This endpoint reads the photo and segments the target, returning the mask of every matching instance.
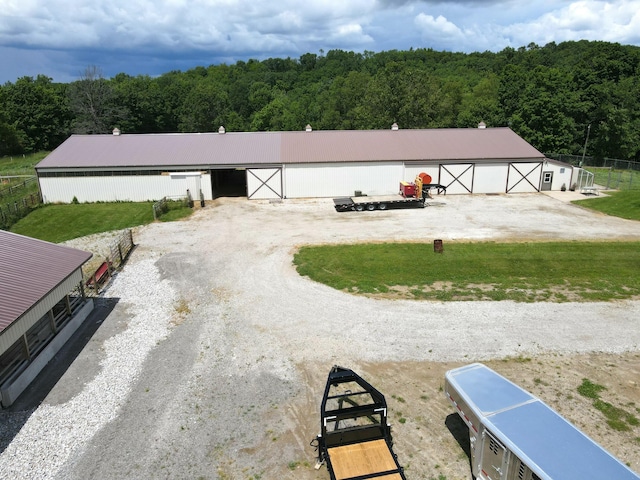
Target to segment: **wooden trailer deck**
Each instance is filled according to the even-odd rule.
[[[404,479],[398,471],[398,468],[393,456],[384,438],[372,441],[336,447],[328,449],[328,454],[336,480],[342,480],[352,478],[372,478],[388,480],[400,480]],[[386,472],[390,473],[382,475]]]
[[[384,396],[368,382],[350,369],[334,366],[329,373],[321,406],[321,432],[316,438],[318,451],[317,470],[325,463],[332,480],[365,480],[372,479],[395,480],[407,480],[392,447],[391,427],[387,416],[388,408]]]

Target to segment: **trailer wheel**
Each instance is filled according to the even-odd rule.
[[[371,204],[367,205],[367,210],[370,211],[371,211],[375,210],[375,206],[374,204]]]
[[[379,204],[378,208],[381,210],[386,210],[387,206],[385,203],[380,203],[382,204]]]
[[[364,208],[363,205],[359,204],[355,206],[355,210],[360,212],[363,211]]]

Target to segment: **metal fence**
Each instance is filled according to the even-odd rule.
[[[626,160],[606,158],[600,158],[574,155],[556,154],[545,154],[547,157],[568,163],[574,166],[579,166],[594,175],[593,183],[608,190],[640,190],[640,162]]]

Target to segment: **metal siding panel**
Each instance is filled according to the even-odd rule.
[[[212,184],[210,172],[202,175],[201,187],[203,194],[205,200],[213,200]]]
[[[473,193],[504,193],[506,190],[507,180],[508,164],[500,163],[494,164],[476,164],[475,168],[473,186]]]
[[[403,179],[403,165],[400,161],[391,163],[359,163],[290,165],[285,166],[285,192],[286,198],[352,196],[356,190],[366,195],[380,195],[397,193],[400,183]]]
[[[189,185],[185,176],[172,177],[168,175],[133,175],[131,176],[63,177],[45,178],[41,179],[43,197],[46,203],[53,203],[57,202],[70,203],[74,196],[81,202],[112,201],[128,201],[141,202],[158,200],[166,196],[173,197],[186,196],[186,191]],[[211,199],[210,186],[210,176],[206,175],[209,179],[200,183],[208,187],[209,199]]]
[[[543,166],[543,171],[553,171],[553,177],[552,181],[551,190],[560,190],[564,184],[567,190],[571,187],[571,182],[573,170],[574,169],[570,166],[553,164],[549,162]]]

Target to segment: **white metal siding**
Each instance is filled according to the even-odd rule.
[[[545,171],[553,171],[553,178],[551,188],[551,190],[560,190],[563,185],[569,190],[571,185],[573,170],[572,166],[566,166],[555,164],[549,163],[542,169]]]
[[[393,162],[391,163],[362,163],[285,165],[284,170],[284,193],[286,198],[353,196],[355,191],[360,191],[366,195],[380,195],[398,193],[400,181],[413,179],[404,179],[403,162]]]
[[[473,193],[479,193],[483,194],[492,193],[506,193],[507,177],[507,166],[503,163],[496,163],[494,164],[476,164],[475,169],[473,183]]]
[[[114,201],[143,201],[158,200],[166,196],[171,197],[186,196],[186,190],[197,188],[196,181],[200,178],[200,187],[206,200],[212,199],[210,174],[204,174],[199,177],[183,175],[157,175],[105,176],[51,177],[40,177],[40,183],[45,203],[70,203],[75,196],[79,202]],[[194,199],[199,198],[199,192],[190,191]]]
[[[246,170],[247,184],[247,195],[249,199],[275,199],[283,197],[282,184],[282,168],[254,168]]]

